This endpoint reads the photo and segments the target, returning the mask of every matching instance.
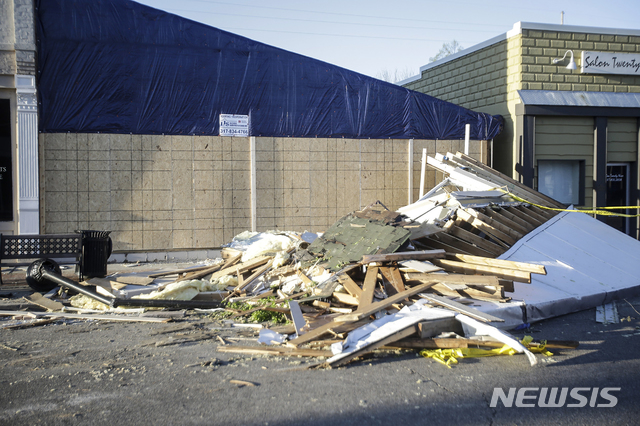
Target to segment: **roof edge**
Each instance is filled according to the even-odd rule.
[[[421,78],[424,71],[444,64],[470,54],[517,35],[521,34],[523,30],[537,30],[567,32],[574,32],[594,34],[629,35],[640,36],[640,30],[616,28],[582,26],[555,24],[549,24],[519,21],[514,24],[511,30],[468,48],[441,59],[424,65],[419,69],[420,73],[401,81],[395,84],[402,85],[407,84],[418,80]]]

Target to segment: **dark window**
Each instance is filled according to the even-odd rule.
[[[11,118],[10,101],[7,99],[0,99],[0,221],[13,221],[13,208],[12,159],[11,126]]]

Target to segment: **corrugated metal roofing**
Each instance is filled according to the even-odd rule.
[[[525,90],[519,90],[518,93],[524,105],[557,106],[596,107],[640,108],[640,93],[624,93],[602,92],[570,91]]]

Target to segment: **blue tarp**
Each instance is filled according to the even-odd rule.
[[[219,135],[219,114],[240,114],[250,116],[250,134],[254,136],[301,137],[464,139],[464,124],[471,124],[471,139],[492,139],[501,131],[502,117],[472,111],[453,104],[333,65],[271,46],[127,0],[37,0],[38,52],[38,89],[40,105],[40,131],[58,132]]]

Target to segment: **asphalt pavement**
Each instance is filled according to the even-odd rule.
[[[580,344],[577,349],[552,350],[553,356],[536,355],[537,365],[531,366],[524,355],[462,359],[451,368],[411,351],[378,352],[336,369],[308,368],[319,362],[315,359],[246,355],[218,352],[221,345],[256,345],[256,331],[245,328],[232,328],[204,313],[186,312],[185,316],[166,323],[144,323],[62,319],[43,326],[0,330],[0,424],[14,425],[121,424],[184,425],[303,425],[418,424],[449,425],[554,424],[569,425],[638,424],[638,402],[640,395],[640,296],[615,302],[622,322],[615,324],[596,323],[595,308],[533,324],[530,329],[511,332],[519,338],[529,334],[537,340],[577,340]],[[22,298],[31,292],[18,281],[0,287],[0,310],[32,307]],[[185,265],[147,264],[135,268],[171,268]],[[9,318],[0,318],[0,327],[16,323]],[[118,267],[130,269],[131,265],[109,265],[110,273]]]

